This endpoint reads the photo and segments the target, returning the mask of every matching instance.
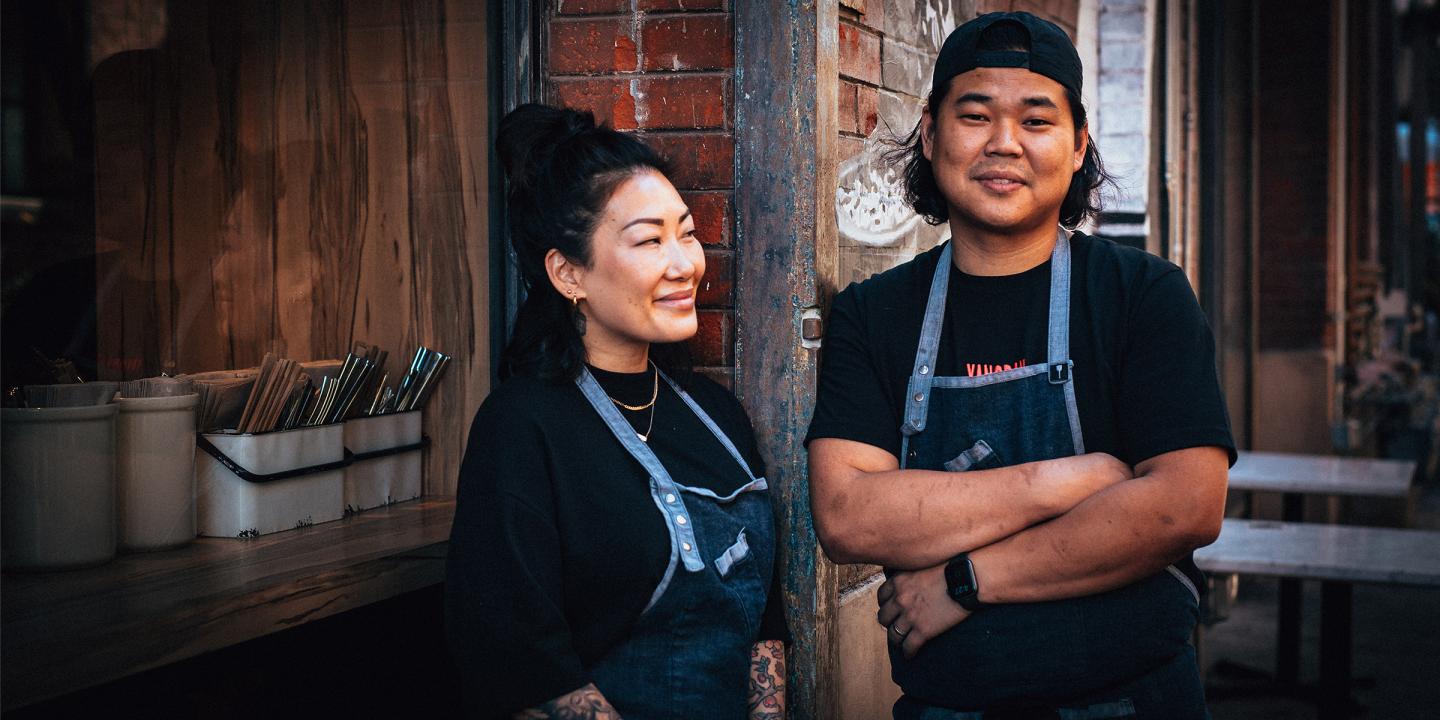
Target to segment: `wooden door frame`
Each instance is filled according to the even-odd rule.
[[[543,4],[526,0],[489,0],[487,19],[491,41],[488,50],[489,146],[492,150],[501,118],[520,104],[540,101],[543,95],[543,76],[542,60],[545,56],[543,25]],[[488,152],[490,186],[488,195],[489,235],[489,306],[491,334],[488,345],[491,356],[491,387],[497,385],[501,356],[523,297],[522,286],[513,250],[510,243],[505,175],[496,152]]]
[[[818,314],[836,288],[838,270],[834,201],[836,178],[835,147],[838,136],[838,2],[776,4],[759,0],[737,0],[733,5],[735,34],[735,151],[736,341],[734,389],[750,413],[767,469],[777,516],[785,599],[793,642],[789,651],[789,706],[792,719],[837,717],[836,700],[838,574],[819,549],[810,512],[808,467],[803,441],[814,405],[817,378]]]

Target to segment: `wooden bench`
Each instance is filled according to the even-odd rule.
[[[1195,552],[1196,563],[1207,572],[1269,576],[1299,581],[1318,580],[1322,584],[1319,706],[1321,718],[1348,718],[1351,677],[1351,585],[1356,582],[1440,588],[1440,531],[1365,527],[1253,520],[1225,519],[1218,541]]]

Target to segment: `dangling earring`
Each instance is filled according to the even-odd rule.
[[[579,335],[584,336],[586,332],[586,326],[587,318],[578,308],[578,296],[572,291],[570,294],[574,316],[574,321],[576,329]]]

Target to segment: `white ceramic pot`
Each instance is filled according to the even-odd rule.
[[[115,423],[119,406],[111,404],[83,407],[0,409],[0,503],[0,553],[5,570],[66,568],[100,564],[112,559],[116,552]]]
[[[175,547],[192,541],[196,536],[194,461],[195,457],[195,414],[199,396],[192,394],[177,397],[121,398],[115,402],[120,408],[117,423],[117,475],[119,543],[122,550],[145,551]]]

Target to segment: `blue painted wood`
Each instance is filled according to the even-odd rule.
[[[817,113],[817,108],[835,108],[834,88],[827,90],[816,80],[835,81],[835,4],[735,0],[736,107],[735,243],[737,256],[735,389],[753,419],[775,498],[788,614],[794,642],[789,649],[788,704],[791,718],[834,718],[837,584],[835,568],[820,558],[810,511],[808,473],[803,439],[814,405],[817,355],[800,343],[801,314],[827,294],[825,265],[833,266],[834,234],[824,232],[827,219],[833,224],[833,207],[820,199],[834,196],[832,140],[837,134],[831,110]]]

